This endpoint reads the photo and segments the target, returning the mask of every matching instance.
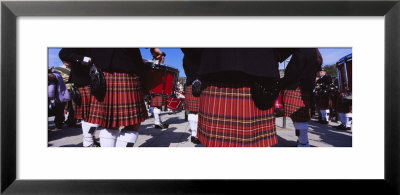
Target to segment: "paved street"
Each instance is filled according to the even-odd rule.
[[[134,146],[137,147],[204,147],[200,144],[196,145],[190,142],[190,137],[189,124],[185,120],[184,111],[174,114],[161,113],[161,118],[165,123],[170,124],[168,129],[154,129],[154,119],[150,118],[143,122],[139,131],[139,137]],[[352,147],[352,131],[337,130],[331,126],[339,125],[339,123],[331,122],[327,125],[317,123],[315,118],[309,124],[309,141],[311,146],[316,147]],[[56,129],[53,121],[55,117],[49,117],[48,124],[48,147],[82,147],[82,132],[80,128],[72,128],[64,126],[64,129]],[[292,147],[296,145],[297,138],[295,135],[293,124],[290,118],[286,118],[286,128],[283,128],[283,118],[277,118],[276,121],[279,143],[274,147]],[[98,140],[98,130],[96,133],[96,137]]]

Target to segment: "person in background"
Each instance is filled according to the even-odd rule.
[[[310,147],[308,137],[308,121],[311,120],[311,99],[315,83],[315,74],[321,69],[322,61],[322,56],[317,48],[307,48],[303,49],[295,49],[291,59],[285,71],[285,75],[281,81],[283,90],[283,103],[286,117],[290,117],[292,119],[295,129],[297,137],[298,135],[297,147]]]
[[[344,99],[341,94],[340,98],[338,98],[338,105],[337,110],[341,123],[340,125],[334,127],[340,130],[351,130],[352,120],[352,109],[351,100]]]
[[[330,99],[328,94],[324,93],[320,93],[322,94],[318,97],[317,105],[317,109],[318,107],[321,117],[322,118],[318,121],[322,124],[328,124],[329,116],[330,112],[329,110],[331,103],[331,99]],[[332,80],[330,76],[328,75],[326,75],[326,71],[325,69],[321,69],[323,70],[319,71],[319,78],[317,82],[317,87],[319,87],[323,89],[328,88],[332,82]]]
[[[197,77],[197,70],[198,66],[197,66],[192,62],[191,61],[188,56],[185,55],[183,59],[183,66],[187,79],[186,78],[185,96],[184,105],[184,109],[188,111],[188,115],[187,117],[189,124],[191,133],[191,137],[190,139],[192,143],[196,144],[200,144],[200,142],[197,136],[198,121],[199,103],[199,97],[197,97],[193,96],[192,91],[192,83]]]
[[[339,113],[337,111],[338,104],[337,100],[339,95],[338,85],[338,81],[337,77],[333,77],[332,80],[332,86],[331,88],[333,89],[331,93],[332,105],[330,111],[331,114],[330,121],[335,122],[337,122],[339,119]]]
[[[319,113],[319,109],[318,111],[316,104],[318,98],[316,94],[316,92],[315,85],[313,91],[311,98],[311,117],[314,117],[316,113]],[[315,84],[318,81],[319,77],[319,76],[315,76]],[[320,118],[320,114],[318,114],[319,119]],[[317,75],[319,73],[315,74]]]
[[[104,77],[106,82],[106,86],[104,99],[99,99],[93,93],[90,99],[90,105],[87,117],[87,122],[93,124],[98,124],[100,133],[99,135],[101,147],[132,147],[137,140],[139,135],[138,131],[141,123],[148,117],[144,102],[141,78],[144,72],[144,66],[139,48],[120,48],[116,49],[108,48],[95,48],[93,49],[82,49],[82,53],[71,51],[68,52],[68,60],[77,62],[84,67],[93,67],[93,65],[103,71]]]
[[[167,102],[167,99],[162,97],[163,96],[152,96],[150,102],[150,106],[151,106],[150,110],[151,110],[154,117],[154,128],[159,129],[164,129],[168,128],[169,125],[163,123],[160,116],[161,112],[162,106],[166,106]],[[153,57],[153,59],[154,63],[160,65],[164,63],[166,54],[163,52],[158,48],[151,48],[150,51]]]
[[[99,147],[100,145],[95,138],[95,131],[99,124],[88,123],[88,118],[91,96],[89,85],[89,66],[85,66],[73,59],[78,58],[77,56],[85,55],[85,49],[64,48],[59,51],[59,56],[63,63],[67,65],[71,68],[69,82],[75,87],[79,90],[80,96],[80,105],[75,101],[73,105],[74,109],[74,118],[81,120],[81,125],[83,140],[83,147]]]
[[[154,64],[156,64],[160,65],[164,64],[165,60],[166,54],[163,52],[158,48],[150,48],[150,51],[153,57]]]
[[[53,67],[48,70],[48,86],[53,86],[53,89],[49,97],[53,97],[55,100],[55,104],[54,113],[55,117],[54,122],[57,129],[62,129],[64,124],[65,118],[64,112],[67,102],[71,101],[70,100],[70,97],[69,92],[62,76],[59,72],[55,71]]]
[[[336,129],[343,130],[351,130],[352,118],[352,100],[346,97],[345,97],[344,93],[341,93],[338,91],[334,100],[335,104],[335,109],[339,117],[341,124],[337,126],[335,126]],[[338,83],[338,80],[336,80],[336,83]]]
[[[56,67],[53,69],[54,71],[59,73],[63,78],[65,84],[70,94],[71,94],[71,90],[72,84],[69,79],[70,77],[70,72],[71,70],[70,63],[64,61],[63,64],[63,65]],[[77,125],[77,121],[75,117],[74,116],[74,110],[72,101],[72,97],[71,100],[67,102],[67,106],[68,116],[66,121],[64,122],[70,127],[76,127]]]

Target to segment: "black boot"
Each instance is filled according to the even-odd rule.
[[[155,125],[155,128],[158,129],[167,129],[169,125],[167,124],[160,123],[162,124],[158,125]]]
[[[195,144],[201,144],[201,143],[197,137],[191,136],[191,142]]]

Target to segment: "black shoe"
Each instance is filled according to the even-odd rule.
[[[100,145],[97,145],[94,143],[88,146],[85,147],[100,147]]]
[[[201,144],[201,143],[197,137],[191,136],[191,142],[195,144]]]
[[[158,129],[164,129],[168,128],[169,125],[167,124],[161,124],[159,125],[155,125],[155,128]]]
[[[326,120],[319,120],[318,122],[322,124],[328,124],[328,121]]]
[[[92,145],[96,145],[94,146],[92,147],[100,147],[100,143],[98,143],[95,139]]]
[[[343,125],[339,125],[337,129],[342,130],[349,130],[352,128],[350,127],[346,127],[346,126],[342,124]]]
[[[341,124],[333,127],[337,129],[343,128],[341,127],[345,125]]]

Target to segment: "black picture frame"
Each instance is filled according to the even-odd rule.
[[[203,194],[207,193],[228,194],[240,193],[253,194],[260,190],[266,192],[272,189],[278,189],[278,193],[303,194],[319,194],[332,193],[341,194],[366,192],[384,194],[400,194],[399,161],[399,117],[400,83],[399,79],[400,67],[400,42],[399,38],[400,18],[400,5],[399,0],[387,0],[383,1],[367,0],[350,0],[332,1],[314,0],[310,1],[298,0],[225,1],[220,0],[210,1],[189,1],[185,0],[163,1],[108,1],[1,1],[1,193],[8,194],[142,194]],[[16,84],[17,77],[16,58],[17,47],[16,42],[17,27],[16,22],[18,16],[385,16],[385,122],[384,126],[385,130],[385,178],[381,180],[49,180],[24,180],[16,179],[16,131],[17,101]]]

